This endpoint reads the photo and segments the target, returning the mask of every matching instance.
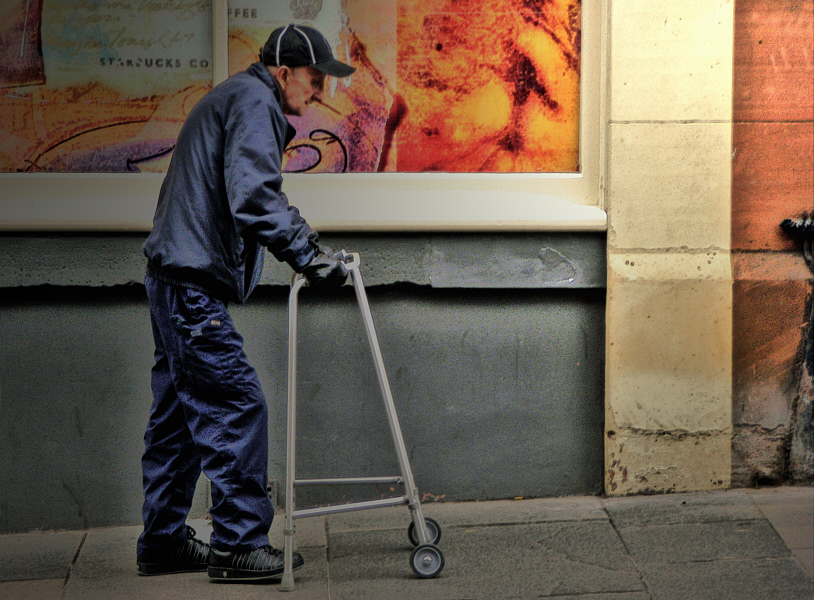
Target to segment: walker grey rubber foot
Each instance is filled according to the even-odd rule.
[[[279,590],[285,592],[294,591],[295,587],[293,574],[289,573],[290,574],[283,574],[279,588]]]

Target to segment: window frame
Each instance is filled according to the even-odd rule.
[[[315,229],[326,231],[606,231],[608,218],[604,210],[604,60],[606,44],[604,40],[605,0],[582,0],[582,36],[580,132],[580,173],[391,173],[286,174],[283,190]],[[151,230],[154,208],[164,174],[0,173],[0,231],[84,231],[145,232]],[[228,0],[213,0],[213,82],[222,81],[228,72]]]

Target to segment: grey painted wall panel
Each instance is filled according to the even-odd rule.
[[[118,290],[102,293],[80,290],[37,290],[31,294],[4,296],[0,304],[0,470],[4,474],[0,490],[0,531],[22,531],[38,528],[82,528],[132,520],[137,503],[141,441],[138,432],[144,428],[149,400],[149,370],[152,354],[148,309],[134,290]]]
[[[426,236],[398,236],[390,248],[387,236],[336,238],[340,245],[360,250],[372,309],[419,489],[430,499],[456,500],[600,493],[602,480],[604,257],[591,237],[583,245],[575,235],[543,240],[535,236],[503,237],[499,242],[455,236],[429,243]],[[0,288],[0,532],[89,527],[140,522],[142,437],[150,403],[149,373],[152,362],[152,340],[143,285],[110,285],[114,282],[141,279],[143,264],[134,253],[138,239],[126,236],[106,238],[68,237],[47,243],[40,238],[0,238],[17,253],[2,268],[4,278],[19,270],[15,285]],[[299,476],[396,474],[397,465],[367,344],[351,288],[333,298],[302,291],[300,361]],[[284,479],[287,285],[265,285],[245,305],[231,307],[238,327],[246,339],[246,350],[261,379],[270,407],[270,478]],[[553,247],[586,274],[561,290],[549,275],[536,289],[518,289],[530,255],[544,247]],[[377,496],[389,490],[323,489],[299,496],[304,504]],[[498,256],[492,267],[455,283],[469,256]],[[427,274],[454,286],[445,290],[430,286]],[[564,273],[563,261],[550,260],[548,274]],[[502,277],[508,282],[506,289],[494,288]]]
[[[556,287],[582,288],[605,287],[605,234],[542,233],[536,234],[463,234],[414,234],[388,235],[382,234],[326,235],[320,240],[335,250],[344,249],[362,254],[367,284],[372,286],[396,283],[411,283],[436,287],[505,288]],[[54,236],[0,235],[0,289],[41,285],[113,286],[143,281],[146,261],[141,251],[143,236],[94,236],[90,235]],[[265,271],[261,282],[265,285],[289,285],[291,270],[267,254]]]

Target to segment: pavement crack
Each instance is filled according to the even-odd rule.
[[[591,593],[587,594],[581,592],[576,593],[570,593],[550,595],[546,594],[537,596],[538,600],[543,600],[547,598],[573,598],[576,600],[584,600],[589,597],[596,595]],[[623,591],[601,592],[601,598],[608,598],[618,596],[622,600],[629,597],[631,593],[641,592],[641,590],[627,590]]]
[[[653,597],[643,573],[639,565],[632,555],[628,546],[620,533],[620,528],[611,515],[609,515],[609,521],[612,528],[629,559],[633,564],[639,576],[642,585],[649,598]]]
[[[69,566],[62,588],[62,594],[63,596],[68,584],[74,567],[79,557],[82,548],[87,538],[88,534],[89,533],[85,532],[82,537],[79,543],[76,551]]]
[[[331,541],[329,522],[329,518],[324,518],[325,548],[326,583],[327,593],[327,600],[331,600],[331,592],[332,588],[331,581],[331,571],[330,566],[331,562],[330,557],[330,539]]]
[[[763,517],[743,517],[745,518],[733,519],[719,518],[700,521],[692,521],[660,522],[662,523],[653,522],[645,524],[627,525],[618,527],[619,530],[631,531],[647,529],[661,528],[684,527],[690,525],[695,525],[702,526],[720,524],[730,524],[735,523],[744,525],[755,522],[768,521]]]
[[[525,521],[511,521],[486,523],[470,522],[471,523],[464,522],[445,525],[444,529],[467,529],[484,528],[507,527],[524,527],[532,525],[543,525],[564,524],[577,523],[575,519],[564,518],[562,519],[532,519]],[[603,517],[582,519],[586,522],[596,522],[601,523],[608,522],[610,519]]]

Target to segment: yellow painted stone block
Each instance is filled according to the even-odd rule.
[[[730,429],[722,431],[691,434],[651,433],[608,430],[606,437],[606,453],[605,490],[608,495],[624,495],[646,493],[686,492],[729,488],[731,478],[731,456]]]
[[[612,266],[620,257],[613,257],[608,284],[606,371],[606,406],[617,428],[657,432],[671,431],[696,432],[725,429],[731,425],[732,290],[730,280],[722,278],[631,280]],[[663,256],[664,272],[677,271],[670,263],[673,257]],[[631,270],[637,265],[626,265]]]
[[[611,125],[610,142],[609,183],[607,198],[609,221],[609,248],[614,249],[700,249],[714,247],[728,250],[730,245],[731,139],[731,123],[630,123]]]
[[[610,117],[612,121],[646,121],[731,120],[732,105],[734,2],[719,0],[627,0],[611,3],[610,40],[612,64],[609,83],[612,97]]]
[[[705,250],[692,252],[637,252],[609,253],[608,258],[611,277],[616,281],[635,282],[702,280],[716,280],[729,282],[732,277],[731,254],[724,250],[710,248]]]

